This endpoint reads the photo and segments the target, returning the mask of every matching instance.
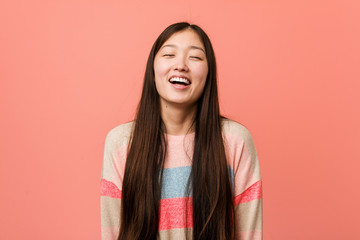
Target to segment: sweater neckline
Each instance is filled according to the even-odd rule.
[[[181,140],[185,138],[186,137],[193,137],[195,136],[195,132],[191,132],[193,133],[189,133],[185,135],[175,135],[164,133],[168,140]]]

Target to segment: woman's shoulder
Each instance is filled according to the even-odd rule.
[[[107,133],[106,138],[106,143],[114,146],[114,145],[118,146],[120,145],[124,145],[128,144],[128,140],[129,140],[131,134],[134,121],[130,121],[116,126],[114,127]]]
[[[223,134],[227,135],[236,136],[241,138],[245,141],[253,140],[252,139],[249,129],[244,125],[236,121],[223,117],[222,120],[222,130]]]

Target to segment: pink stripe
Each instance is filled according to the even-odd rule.
[[[122,194],[122,193],[117,186],[113,183],[104,179],[101,179],[101,181],[100,185],[101,191],[100,195],[103,196],[108,196],[114,198],[120,198],[121,200]]]
[[[159,230],[166,230],[176,228],[189,228],[193,227],[192,210],[193,212],[192,203],[192,197],[188,197],[184,198],[178,198],[164,199],[160,200],[160,213]],[[188,210],[186,211],[186,206]]]
[[[245,191],[239,195],[235,197],[234,202],[235,206],[239,204],[240,203],[248,202],[257,199],[262,198],[262,184],[261,180],[259,180],[251,186]]]

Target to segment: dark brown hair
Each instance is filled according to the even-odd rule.
[[[192,192],[193,200],[193,240],[207,239],[226,240],[235,238],[233,195],[222,135],[221,116],[219,112],[216,65],[215,56],[211,43],[206,33],[198,25],[191,25],[186,22],[180,22],[169,26],[160,34],[151,49],[147,62],[141,98],[138,107],[135,122],[129,144],[122,189],[121,222],[119,240],[148,239],[156,239],[158,235],[159,219],[159,206],[161,194],[162,175],[166,153],[166,141],[164,133],[164,126],[160,112],[159,96],[155,86],[154,67],[154,59],[161,46],[175,33],[187,29],[192,29],[198,34],[204,45],[208,66],[208,74],[202,96],[199,98],[194,122],[195,126],[194,152],[192,158],[192,168],[188,184],[188,192]]]

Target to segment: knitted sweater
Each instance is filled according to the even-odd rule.
[[[222,120],[224,145],[228,164],[231,173],[234,195],[236,232],[236,240],[262,240],[262,189],[259,163],[254,143],[249,131],[239,123],[228,119]],[[191,157],[193,152],[194,132],[185,136],[166,135],[168,143],[163,175],[163,183],[161,193],[159,220],[159,240],[184,239],[191,239],[192,223],[192,196],[186,196],[186,187],[191,168]],[[128,142],[133,122],[129,122],[113,128],[106,137],[103,162],[100,182],[101,194],[100,198],[101,208],[101,240],[116,240],[119,234],[122,187],[122,182],[124,174]]]

